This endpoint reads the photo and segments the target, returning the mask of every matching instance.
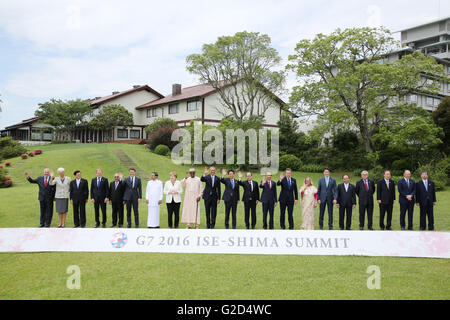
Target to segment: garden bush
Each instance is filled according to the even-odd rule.
[[[281,170],[285,170],[286,168],[290,168],[295,171],[297,171],[301,168],[302,164],[301,160],[297,157],[294,155],[287,154],[280,157],[279,162],[279,166]]]
[[[168,146],[164,145],[158,145],[154,150],[154,151],[156,154],[165,156],[169,154],[170,152],[170,150]]]

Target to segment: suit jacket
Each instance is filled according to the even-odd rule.
[[[279,201],[281,202],[294,203],[294,200],[298,200],[298,191],[296,181],[296,179],[291,177],[291,185],[289,189],[289,185],[287,177],[284,177],[280,182],[280,179],[277,183],[277,186],[281,186],[281,191],[279,197]]]
[[[205,187],[203,193],[203,199],[207,200],[211,199],[216,200],[220,199],[221,193],[221,183],[220,178],[215,175],[214,177],[214,186],[212,186],[212,179],[213,177],[210,175],[205,175],[200,178],[202,182],[205,182]]]
[[[244,191],[242,199],[242,201],[246,202],[255,201],[259,201],[260,200],[259,187],[257,183],[257,182],[252,180],[251,183],[248,180],[243,181],[239,180],[238,181],[239,185],[243,187]],[[252,189],[251,184],[253,185],[253,192]]]
[[[183,191],[183,189],[180,181],[178,180],[177,179],[173,185],[170,180],[166,181],[166,182],[164,186],[164,191],[163,191],[166,196],[166,203],[171,203],[173,199],[174,203],[181,203],[181,195]],[[173,191],[179,192],[176,194],[171,194],[168,192]]]
[[[382,205],[383,204],[393,204],[395,200],[395,183],[391,178],[389,181],[389,188],[388,190],[387,185],[384,178],[377,182],[377,200],[381,200]]]
[[[263,203],[273,204],[277,202],[277,197],[276,184],[274,181],[270,181],[271,183],[271,188],[269,188],[269,181],[266,181],[265,185],[261,183],[260,186],[263,190],[261,194],[261,200],[259,200]]]
[[[231,179],[229,178],[221,178],[219,181],[225,185],[225,190],[222,197],[222,200],[226,202],[236,202],[240,200],[239,187],[238,180],[234,179],[234,190],[232,186]]]
[[[345,189],[345,185],[346,184],[342,183],[338,185],[337,190],[337,203],[342,207],[350,207],[354,205],[356,205],[356,189],[354,185],[350,183],[349,183],[347,191]]]
[[[410,202],[406,197],[408,195],[412,195],[412,199],[411,202],[414,203],[416,191],[416,185],[414,180],[410,179],[409,180],[409,187],[404,177],[397,182],[397,186],[399,194],[399,203],[406,204]]]
[[[416,183],[416,203],[419,203],[421,206],[429,204],[429,202],[433,203],[437,201],[436,200],[435,185],[433,181],[429,180],[427,180],[428,184],[428,192],[425,188],[425,186],[422,179]]]
[[[97,177],[96,177],[92,179],[91,184],[91,199],[96,199],[94,200],[102,201],[109,196],[109,188],[108,179],[103,177],[101,177],[100,187],[98,187],[97,182]]]
[[[337,186],[335,178],[329,177],[329,183],[327,188],[326,183],[325,177],[323,177],[319,179],[318,186],[318,199],[322,202],[329,202],[335,200],[337,200]]]
[[[53,201],[54,197],[55,197],[56,187],[55,185],[50,185],[50,177],[48,177],[48,180],[47,187],[45,187],[45,183],[44,176],[40,176],[33,180],[30,176],[26,179],[31,183],[33,183],[38,184],[39,188],[38,199],[40,201]]]
[[[135,184],[133,189],[131,177],[127,177],[124,181],[125,187],[124,197],[124,201],[142,199],[142,188],[141,179],[137,177],[135,177]]]
[[[114,181],[111,182],[109,188],[109,190],[108,199],[115,203],[119,203],[124,201],[123,200],[125,190],[125,186],[124,182],[120,180],[118,183],[117,188],[116,187],[116,182]]]
[[[81,178],[80,180],[79,187],[77,187],[77,183],[76,179],[71,181],[70,183],[69,192],[69,198],[75,202],[81,203],[84,202],[89,199],[89,192],[88,181],[85,179]]]
[[[373,205],[374,200],[373,199],[373,193],[374,195],[376,189],[375,187],[375,183],[373,180],[367,179],[368,180],[367,185],[368,183],[368,190],[367,192],[366,188],[363,178],[356,183],[355,190],[356,194],[358,197],[359,201],[359,205]]]

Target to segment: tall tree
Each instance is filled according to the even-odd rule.
[[[46,123],[54,127],[57,132],[66,134],[69,140],[72,141],[72,131],[75,129],[86,125],[86,118],[92,111],[90,102],[78,99],[76,100],[69,100],[65,101],[58,99],[52,99],[49,101],[44,103],[40,103],[37,111],[36,109],[35,115],[41,117],[43,123]]]
[[[389,122],[398,101],[410,94],[420,92],[435,94],[439,87],[439,82],[447,76],[444,70],[434,58],[425,56],[419,52],[403,55],[400,59],[390,62],[385,59],[387,54],[399,47],[399,43],[393,39],[389,31],[384,28],[371,28],[338,29],[329,35],[318,34],[313,40],[300,40],[295,49],[295,54],[289,57],[290,64],[286,68],[295,72],[299,80],[298,85],[294,87],[290,100],[296,113],[306,116],[315,116],[330,129],[346,126],[357,128],[367,152],[373,151],[372,137],[384,123]],[[427,77],[437,81],[427,81]]]
[[[255,32],[244,32],[237,32],[234,36],[220,36],[214,44],[203,44],[202,54],[192,54],[187,57],[187,70],[198,76],[200,81],[211,85],[218,92],[223,108],[217,110],[225,116],[230,113],[237,119],[243,119],[250,116],[264,116],[269,106],[273,105],[275,96],[283,91],[285,72],[274,70],[279,66],[281,59],[276,49],[271,46],[271,40],[269,36]]]
[[[444,133],[443,144],[444,150],[448,155],[450,152],[450,97],[445,97],[439,105],[438,107],[432,114],[433,119],[436,125],[437,125],[443,129]]]
[[[113,104],[101,108],[98,114],[93,117],[89,123],[89,128],[96,130],[106,131],[111,133],[110,137],[111,139],[114,135],[113,131],[115,127],[120,126],[125,128],[128,127],[133,126],[133,114],[120,104]],[[105,138],[103,135],[103,141]]]

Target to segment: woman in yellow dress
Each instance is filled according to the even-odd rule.
[[[302,222],[301,229],[306,230],[314,230],[314,213],[317,206],[317,195],[318,189],[314,186],[313,186],[311,178],[307,177],[304,181],[304,185],[300,189],[301,200],[302,214]]]

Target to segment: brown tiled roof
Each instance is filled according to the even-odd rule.
[[[95,106],[106,102],[128,94],[131,93],[143,90],[145,90],[154,94],[160,98],[163,98],[164,96],[158,92],[147,85],[140,85],[142,86],[137,86],[131,89],[120,92],[107,96],[95,99],[88,99],[91,103],[91,105]]]
[[[216,92],[216,90],[211,85],[207,84],[202,84],[198,85],[184,88],[182,88],[181,94],[175,95],[171,94],[163,98],[149,102],[145,104],[136,107],[138,110],[170,103],[175,102],[183,101],[191,99],[200,98],[204,98]],[[275,101],[281,105],[286,105],[280,98],[276,97],[275,96]]]
[[[35,117],[31,118],[24,120],[21,122],[17,124],[11,125],[12,126],[5,127],[5,130],[13,129],[28,125],[38,121],[42,118],[40,117]]]

